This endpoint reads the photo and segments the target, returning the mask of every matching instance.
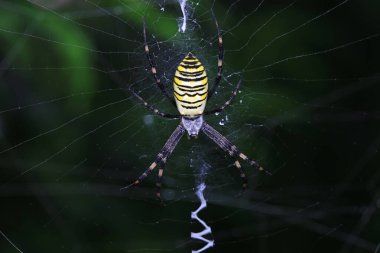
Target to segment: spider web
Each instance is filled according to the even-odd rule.
[[[52,1],[0,1],[0,154],[1,170],[0,252],[188,252],[203,245],[190,239],[190,232],[201,229],[190,218],[190,212],[199,206],[194,191],[200,168],[208,167],[206,178],[208,207],[199,214],[212,227],[215,246],[211,251],[224,252],[314,252],[379,252],[379,144],[379,22],[377,1],[268,1],[186,1],[186,32],[178,32],[184,19],[178,1]],[[196,140],[182,140],[168,161],[164,174],[163,205],[154,199],[156,171],[136,188],[123,191],[119,189],[129,184],[149,166],[179,121],[152,116],[129,92],[130,88],[166,113],[177,113],[174,107],[165,99],[147,70],[149,66],[143,51],[142,18],[146,15],[148,40],[159,75],[171,95],[173,74],[178,64],[187,52],[192,51],[206,67],[211,86],[217,70],[217,33],[212,16],[213,11],[223,33],[225,56],[222,84],[206,107],[210,109],[222,104],[230,95],[236,83],[241,79],[242,87],[233,104],[224,112],[204,119],[233,142],[244,153],[260,162],[273,176],[261,174],[242,162],[249,180],[249,190],[239,197],[241,182],[232,160],[203,135]]]

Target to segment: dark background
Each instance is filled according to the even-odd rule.
[[[178,33],[177,20],[182,14],[176,1],[39,1],[0,1],[0,10],[0,252],[37,252],[189,252],[203,245],[190,239],[190,232],[200,231],[201,227],[190,219],[190,213],[199,205],[194,193],[200,170],[206,168],[206,174],[208,208],[201,212],[201,216],[212,228],[216,246],[207,252],[379,252],[380,164],[379,40],[380,26],[378,1],[224,1],[201,1],[191,3],[189,27],[185,34]],[[208,109],[220,105],[228,98],[236,81],[242,79],[242,88],[234,104],[221,114],[206,117],[207,122],[236,144],[245,154],[258,160],[273,176],[255,171],[246,163],[242,163],[249,177],[249,189],[239,196],[241,182],[232,160],[203,135],[196,140],[183,139],[169,160],[164,175],[163,204],[154,199],[156,172],[136,188],[120,191],[148,167],[179,122],[152,115],[127,91],[130,87],[165,112],[176,112],[158,90],[146,69],[148,64],[143,53],[142,16],[146,16],[149,41],[160,76],[170,90],[174,70],[188,51],[192,51],[204,63],[211,81],[215,75],[217,55],[216,32],[210,9],[214,11],[224,36],[225,56],[224,79],[218,93],[208,104]]]

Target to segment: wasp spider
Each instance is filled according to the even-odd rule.
[[[155,160],[141,176],[126,188],[138,184],[143,180],[157,167],[159,167],[156,197],[160,198],[160,193],[161,183],[165,165],[169,157],[185,132],[191,137],[197,137],[200,131],[204,133],[222,149],[235,159],[234,164],[238,171],[243,182],[242,186],[243,190],[247,187],[247,178],[239,163],[239,159],[246,161],[252,166],[261,171],[265,170],[255,161],[239,151],[237,147],[212,127],[205,122],[203,116],[224,110],[231,102],[237,94],[241,83],[241,79],[237,84],[230,98],[220,107],[209,111],[205,111],[206,101],[212,97],[220,83],[222,75],[224,53],[222,35],[215,17],[214,18],[218,34],[218,46],[219,50],[217,66],[218,70],[212,89],[209,92],[208,85],[208,80],[205,68],[195,55],[189,52],[179,64],[176,70],[173,83],[174,89],[174,96],[170,96],[167,92],[157,73],[157,70],[150,53],[146,33],[146,21],[143,22],[144,50],[150,66],[150,71],[158,87],[162,92],[178,110],[178,115],[164,113],[160,111],[154,106],[148,103],[139,95],[132,90],[133,95],[146,106],[150,110],[156,114],[165,118],[181,118],[180,123],[169,138],[157,156]]]

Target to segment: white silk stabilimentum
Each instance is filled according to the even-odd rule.
[[[198,213],[203,209],[207,207],[207,203],[204,197],[203,192],[206,187],[205,183],[203,182],[197,186],[197,189],[196,194],[201,203],[197,210],[191,213],[191,219],[194,219],[198,221],[204,228],[202,231],[198,232],[191,232],[191,238],[193,239],[200,240],[206,243],[207,244],[200,249],[198,250],[192,250],[192,253],[199,253],[204,251],[208,249],[209,248],[214,246],[214,240],[209,240],[204,237],[204,236],[212,233],[211,229],[203,220],[198,217]]]
[[[183,17],[182,24],[179,30],[180,32],[184,33],[186,31],[187,21],[187,15],[185,7],[186,7],[186,0],[178,0],[179,3],[182,11]]]

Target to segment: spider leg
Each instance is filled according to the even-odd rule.
[[[185,128],[180,123],[175,130],[173,132],[159,153],[156,158],[154,162],[141,174],[137,180],[136,180],[131,184],[127,186],[122,188],[122,189],[126,189],[132,186],[138,185],[140,183],[158,166],[156,165],[162,166],[166,163],[167,159],[171,154],[185,132]]]
[[[218,65],[217,75],[214,81],[213,87],[212,88],[208,95],[208,99],[210,99],[212,97],[219,85],[221,80],[223,68],[224,50],[223,43],[222,34],[219,27],[218,23],[213,11],[212,10],[212,15],[215,23],[218,35],[218,47],[219,51],[218,56],[218,60],[217,67]]]
[[[144,46],[144,50],[145,54],[150,66],[150,71],[155,80],[156,84],[164,95],[168,98],[171,103],[176,107],[176,104],[174,98],[170,96],[169,95],[166,90],[160,79],[157,74],[157,69],[154,63],[150,53],[149,47],[147,42],[146,27],[146,20],[144,16],[143,21],[143,28]]]
[[[231,103],[237,94],[241,84],[241,80],[240,79],[235,87],[235,88],[230,97],[221,107],[210,110],[204,112],[204,115],[209,115],[215,113],[217,113],[222,111],[231,104]]]
[[[202,127],[202,131],[220,147],[232,157],[246,161],[252,166],[260,171],[264,171],[268,174],[272,174],[271,173],[265,170],[254,160],[249,158],[244,154],[239,151],[236,146],[231,143],[230,141],[217,131],[205,122],[204,122]]]
[[[130,87],[132,86],[128,86],[128,90],[132,93],[132,95],[140,101],[147,109],[160,116],[166,118],[171,118],[171,119],[180,117],[180,115],[167,114],[162,112],[155,107],[156,106],[151,105],[147,102]],[[124,85],[124,80],[115,72],[111,72],[109,73],[113,81],[122,86]],[[102,58],[103,61],[107,66],[112,67],[112,65],[106,59]]]
[[[248,180],[245,173],[241,167],[240,163],[237,159],[234,164],[239,173],[242,180],[242,191],[245,191],[246,189],[248,184]]]
[[[158,115],[165,118],[176,119],[180,117],[180,115],[173,114],[169,114],[165,113],[162,112],[153,105],[150,104],[145,100],[138,94],[129,87],[129,90],[133,95],[136,98],[149,110]]]
[[[162,178],[165,167],[165,163],[163,163],[160,168],[158,172],[158,180],[156,184],[156,195],[157,199],[161,199],[161,192],[162,182]]]

